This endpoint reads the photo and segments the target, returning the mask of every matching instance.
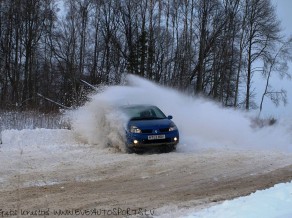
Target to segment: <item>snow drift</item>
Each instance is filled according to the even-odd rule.
[[[156,84],[147,80],[128,74],[123,82],[124,85],[107,87],[101,92],[91,96],[91,101],[76,110],[67,113],[71,121],[72,127],[79,139],[87,143],[94,144],[103,147],[111,145],[124,151],[124,128],[126,120],[117,109],[118,106],[128,104],[152,104],[156,105],[160,108],[168,115],[173,115],[174,121],[179,128],[181,141],[178,147],[178,151],[183,152],[196,151],[207,148],[215,147],[247,149],[270,149],[282,151],[292,151],[290,131],[292,130],[289,125],[281,123],[263,128],[256,129],[251,127],[251,122],[246,113],[220,107],[219,105],[206,99],[187,96],[179,92]]]

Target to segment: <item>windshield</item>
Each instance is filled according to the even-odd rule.
[[[146,106],[143,105],[139,106],[130,106],[122,107],[122,111],[131,119],[129,120],[137,120],[154,119],[165,119],[166,117],[164,113],[158,108],[155,106]]]

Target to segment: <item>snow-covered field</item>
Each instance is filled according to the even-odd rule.
[[[92,96],[92,100],[82,107],[73,111],[68,111],[65,115],[71,122],[72,130],[62,129],[42,129],[2,130],[2,144],[0,144],[0,211],[16,208],[33,209],[50,208],[69,209],[126,207],[155,209],[155,216],[166,217],[241,217],[253,217],[251,214],[260,214],[254,217],[290,217],[291,211],[286,210],[292,200],[291,183],[276,185],[273,189],[268,189],[277,183],[292,182],[292,150],[291,123],[279,120],[275,125],[262,128],[253,128],[248,115],[237,111],[222,108],[216,104],[205,100],[188,97],[169,89],[163,88],[140,78],[129,76],[126,81],[127,86],[108,87],[102,92]],[[139,103],[155,104],[167,114],[171,114],[180,131],[181,141],[176,152],[165,154],[149,154],[141,155],[124,153],[123,134],[124,120],[115,109],[117,105]],[[267,189],[247,196],[259,189]],[[241,196],[246,196],[231,201],[229,200]],[[109,140],[112,146],[107,146]],[[264,215],[258,212],[265,211]]]

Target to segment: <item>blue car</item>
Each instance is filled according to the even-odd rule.
[[[128,153],[147,150],[152,149],[158,149],[164,152],[169,152],[175,150],[177,145],[179,141],[179,132],[176,126],[172,120],[172,116],[166,117],[164,113],[157,107],[152,105],[130,105],[122,107],[122,111],[126,114],[129,119],[126,129],[126,145]]]

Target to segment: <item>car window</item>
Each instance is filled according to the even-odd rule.
[[[128,106],[130,107],[126,107],[122,108],[122,109],[131,120],[135,120],[152,119],[165,119],[166,117],[164,113],[158,108],[154,106]]]

